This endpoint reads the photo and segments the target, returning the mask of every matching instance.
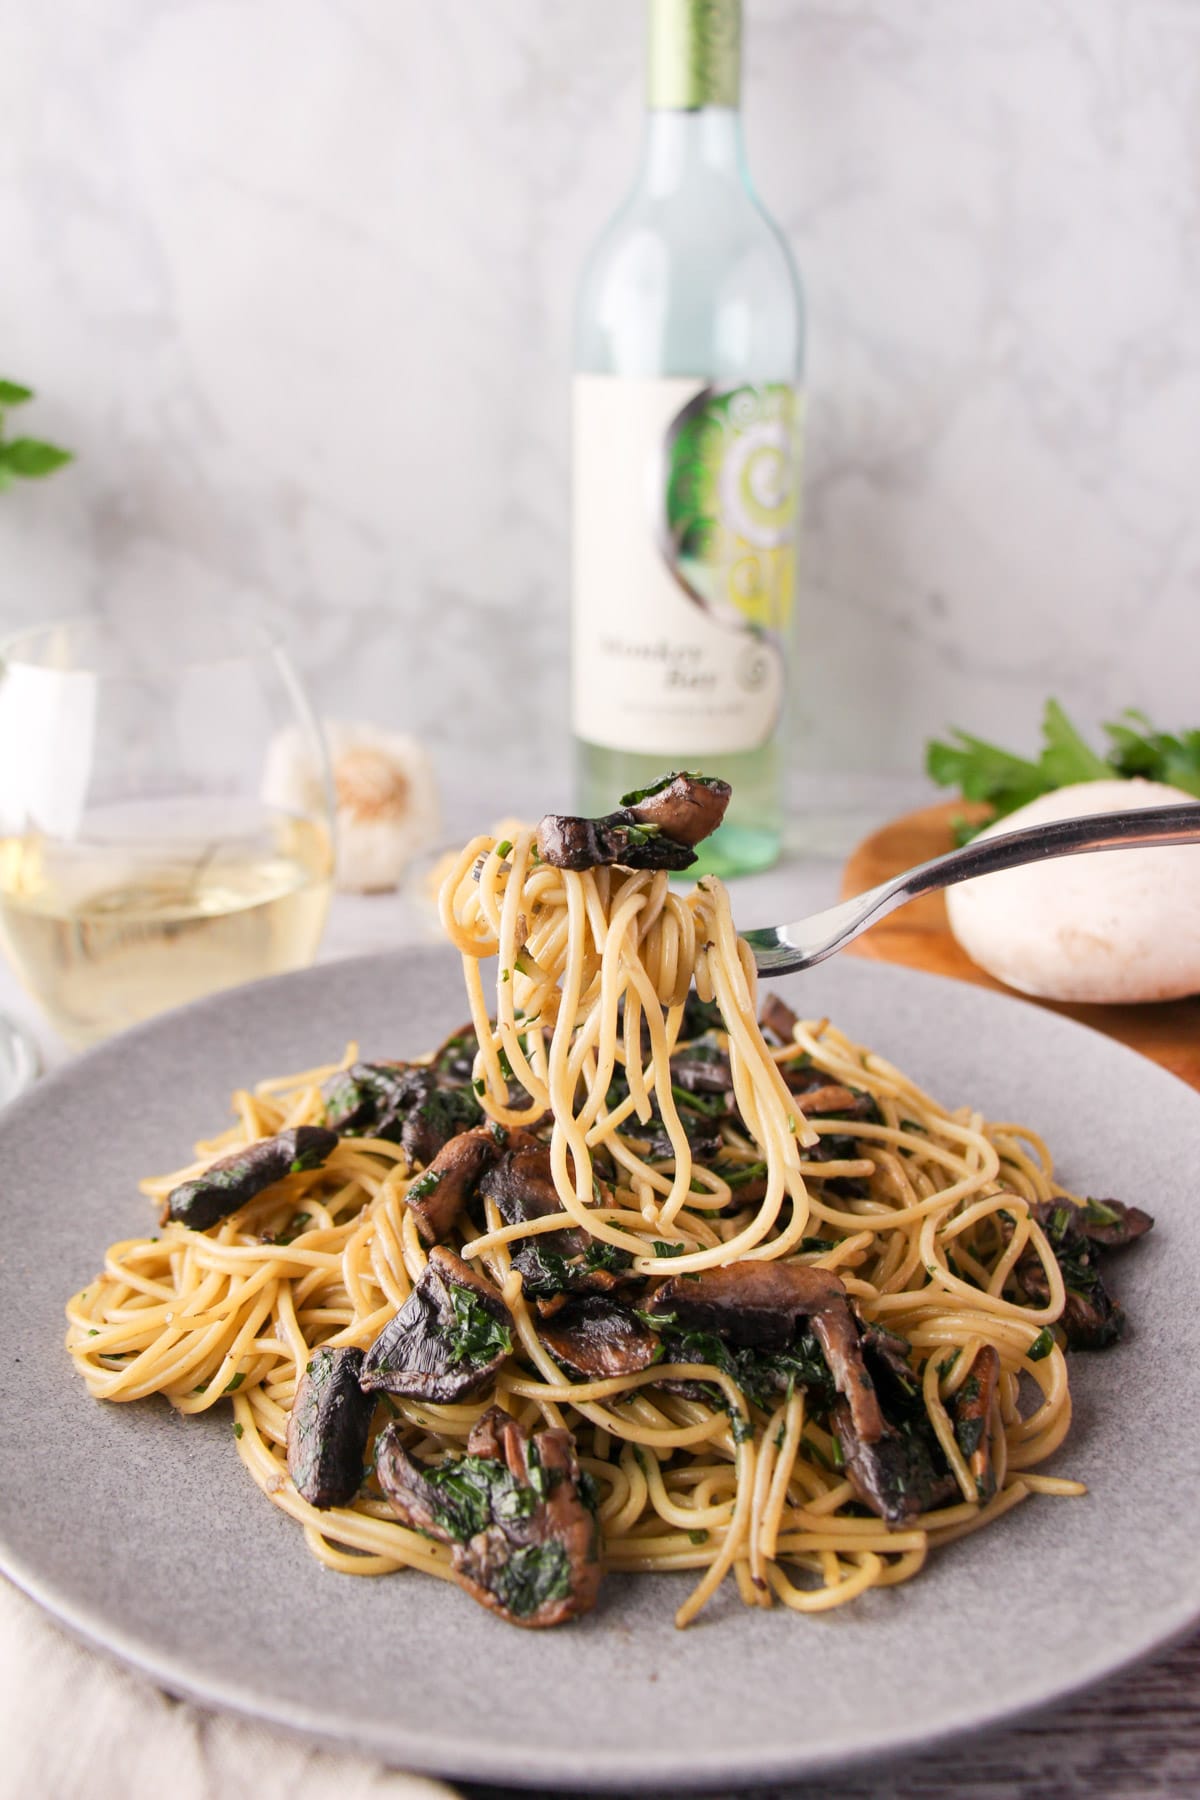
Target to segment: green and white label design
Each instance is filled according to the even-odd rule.
[[[575,735],[609,749],[673,756],[753,750],[773,736],[782,709],[793,604],[799,437],[797,392],[787,384],[714,386],[687,379],[633,380],[589,373],[575,377],[572,704]]]

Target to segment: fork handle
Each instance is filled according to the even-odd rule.
[[[1064,819],[980,839],[917,866],[810,919],[787,926],[745,933],[761,973],[781,974],[809,967],[835,953],[877,921],[908,901],[963,881],[1023,865],[1086,852],[1200,843],[1200,803],[1183,803]]]
[[[1062,856],[1097,851],[1200,843],[1200,802],[1070,818],[976,839],[966,845],[924,863],[870,892],[896,897],[886,910],[920,895],[983,875]]]

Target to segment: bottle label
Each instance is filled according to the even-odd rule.
[[[736,108],[739,101],[742,0],[651,0],[649,15],[648,102],[653,109],[693,110],[708,106]]]
[[[638,379],[580,373],[574,391],[572,710],[575,735],[604,748],[672,757],[753,750],[768,742],[778,726],[784,700],[793,600],[799,453],[798,395],[790,384],[714,385],[680,378]]]

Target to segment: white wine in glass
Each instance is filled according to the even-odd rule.
[[[313,959],[328,912],[333,864],[327,779],[315,781],[304,813],[282,805],[272,791],[272,748],[284,731],[302,731],[312,766],[324,772],[324,756],[310,708],[282,650],[251,628],[211,619],[172,628],[169,642],[93,620],[74,621],[13,640],[0,660],[0,938],[16,972],[61,1035],[75,1047],[92,1043],[159,1011],[248,980],[305,966]]]

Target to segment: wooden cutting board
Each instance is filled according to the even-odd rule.
[[[1114,1037],[1157,1062],[1200,1090],[1200,1001],[1199,997],[1173,1002],[1131,1006],[1077,1005],[1043,1001],[1036,1002]],[[927,970],[1006,993],[1012,992],[972,963],[950,933],[944,895],[940,893],[914,900],[868,930],[850,948],[850,953]],[[984,818],[988,809],[953,800],[910,814],[883,827],[857,847],[846,864],[842,885],[843,898],[865,890],[953,847],[952,819],[958,816]]]

